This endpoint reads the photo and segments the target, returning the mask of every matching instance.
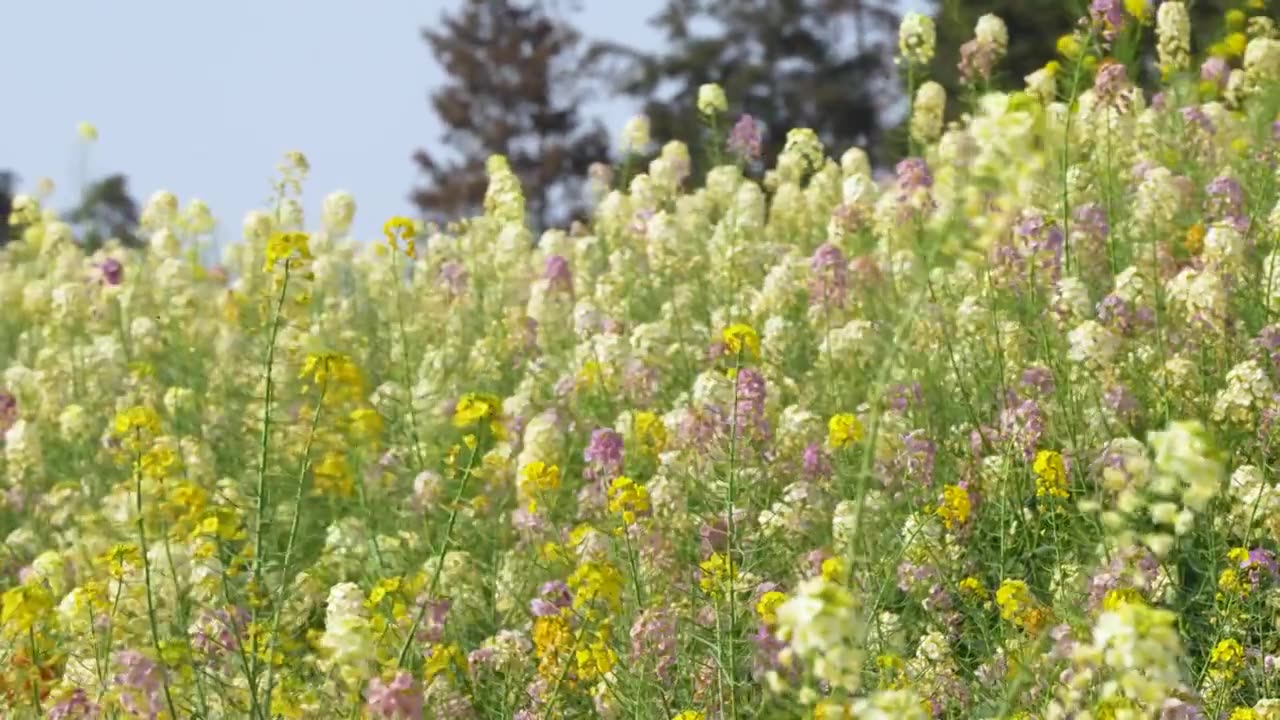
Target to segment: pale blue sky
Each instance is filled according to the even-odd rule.
[[[321,197],[338,188],[354,193],[358,206],[356,231],[365,238],[375,233],[386,217],[411,211],[406,197],[417,176],[410,155],[415,148],[438,141],[440,129],[426,96],[443,78],[419,32],[458,0],[215,0],[40,0],[9,3],[4,7],[6,72],[0,167],[18,171],[27,190],[41,177],[53,178],[58,188],[53,204],[65,209],[77,197],[81,151],[75,128],[82,119],[97,125],[101,136],[88,158],[90,176],[124,171],[139,202],[158,189],[169,189],[184,202],[196,196],[208,203],[220,221],[219,241],[236,240],[244,213],[266,202],[275,166],[284,152],[295,149],[306,153],[313,169],[305,197],[309,220],[317,219]],[[658,0],[585,0],[576,21],[585,34],[651,48],[658,40],[645,21],[659,6]],[[615,134],[634,108],[617,101],[603,104],[599,112]]]

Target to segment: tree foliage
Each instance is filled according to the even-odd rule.
[[[426,181],[412,192],[412,200],[425,216],[438,222],[474,213],[481,207],[486,186],[485,161],[493,153],[505,154],[524,186],[531,223],[538,228],[564,224],[584,207],[583,185],[590,164],[607,158],[608,140],[602,125],[585,121],[579,109],[590,93],[579,70],[583,58],[580,35],[555,6],[530,0],[467,0],[456,13],[446,13],[435,27],[423,30],[423,36],[449,77],[448,83],[431,94],[431,103],[446,128],[439,148],[420,150],[413,156]]]
[[[16,176],[10,171],[0,171],[0,247],[4,246],[10,240],[10,232],[9,217],[11,212],[16,183]]]
[[[1083,0],[987,0],[981,2],[968,2],[964,0],[937,0],[935,4],[938,46],[938,54],[931,69],[935,79],[944,85],[953,96],[962,89],[957,67],[960,57],[960,47],[973,36],[976,23],[982,15],[993,14],[1001,18],[1008,27],[1010,41],[1007,55],[1000,63],[992,79],[996,87],[1021,88],[1024,77],[1042,66],[1054,56],[1056,40],[1090,18],[1090,3]],[[1225,11],[1238,4],[1225,0],[1198,0],[1187,5],[1192,18],[1193,50],[1202,51],[1216,38],[1221,36]],[[1154,87],[1159,79],[1154,63],[1155,29],[1149,26],[1127,34],[1123,58],[1147,87]]]
[[[67,221],[81,227],[80,240],[87,251],[93,251],[110,239],[115,239],[127,246],[137,246],[140,242],[138,236],[139,210],[136,202],[128,191],[126,175],[116,173],[106,176],[89,184],[83,191],[80,204],[65,215]]]
[[[594,54],[610,60],[611,76],[619,93],[641,100],[655,137],[693,140],[695,159],[720,146],[722,135],[709,144],[695,102],[700,84],[717,82],[726,90],[732,116],[747,113],[764,126],[763,161],[771,164],[791,127],[811,127],[834,153],[856,144],[874,152],[882,133],[884,114],[898,98],[891,61],[897,14],[890,6],[859,0],[670,0],[651,23],[662,32],[664,46],[657,52],[645,52],[614,44],[597,44]]]

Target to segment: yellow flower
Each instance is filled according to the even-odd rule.
[[[968,491],[957,485],[948,485],[944,487],[942,501],[935,511],[936,515],[942,519],[946,529],[950,530],[965,524],[970,516],[971,508],[971,503]]]
[[[667,430],[660,417],[655,413],[647,411],[639,411],[633,417],[633,430],[636,440],[644,447],[656,454],[662,452],[666,445],[668,438]]]
[[[1227,638],[1217,643],[1211,652],[1210,659],[1210,675],[1219,679],[1231,679],[1244,667],[1245,652],[1241,643],[1235,639]]]
[[[597,600],[603,601],[604,609],[615,611],[620,607],[623,579],[618,570],[606,562],[584,562],[569,577],[566,582],[574,594],[573,607],[579,610],[593,606]]]
[[[389,595],[399,591],[403,583],[402,577],[396,576],[380,580],[370,592],[369,599],[369,605],[376,605]]]
[[[559,615],[537,617],[533,623],[531,634],[535,655],[539,661],[538,672],[544,679],[554,679],[559,675],[560,659],[568,653],[574,644],[573,634],[566,619]]]
[[[1018,580],[1011,580],[1005,579],[1001,584],[996,593],[996,603],[1000,610],[1003,619],[1013,619],[1033,602],[1025,582]]]
[[[621,515],[625,525],[631,525],[635,523],[637,515],[642,515],[648,512],[650,508],[647,491],[643,485],[636,484],[633,480],[625,476],[621,476],[613,480],[608,490],[608,512]]]
[[[454,426],[460,428],[468,427],[477,423],[497,417],[501,408],[501,401],[493,394],[469,393],[464,395],[457,401],[453,418]]]
[[[1263,720],[1262,716],[1253,708],[1241,706],[1234,708],[1228,718],[1228,720]]]
[[[828,446],[833,449],[842,449],[850,447],[862,440],[864,432],[863,425],[856,416],[850,413],[843,413],[832,416],[828,423]]]
[[[577,376],[577,381],[576,386],[579,388],[590,388],[601,384],[604,377],[604,372],[601,363],[593,359],[584,362]]]
[[[958,587],[961,595],[980,599],[985,598],[987,593],[981,581],[971,575],[959,581]]]
[[[1203,224],[1197,223],[1189,227],[1186,233],[1183,245],[1186,250],[1192,255],[1199,255],[1203,249],[1204,245],[1203,242],[1206,235],[1206,230]]]
[[[1056,451],[1042,450],[1037,453],[1033,466],[1033,470],[1036,476],[1036,497],[1053,497],[1064,498],[1068,497],[1066,469],[1062,455]]]
[[[579,679],[586,681],[591,681],[610,672],[616,663],[616,653],[605,643],[603,633],[599,633],[596,638],[587,647],[578,649],[576,653],[576,665]]]
[[[734,356],[743,355],[754,357],[759,357],[760,351],[760,338],[754,329],[748,325],[740,323],[735,323],[724,329],[722,333],[722,337],[727,353]]]
[[[402,216],[393,216],[384,225],[383,230],[388,245],[393,252],[400,249],[399,245],[400,241],[404,241],[404,254],[411,258],[416,258],[415,237],[418,232],[416,224],[413,220]]]
[[[731,584],[737,575],[737,569],[735,565],[726,555],[719,553],[714,553],[706,560],[701,562],[699,566],[702,572],[699,581],[699,585],[703,592],[713,597],[717,597],[721,594],[723,585]]]
[[[777,591],[770,591],[763,594],[757,602],[755,609],[762,623],[767,627],[773,627],[777,622],[777,610],[787,599],[784,593]]]
[[[1229,56],[1234,57],[1238,57],[1243,55],[1248,45],[1248,38],[1246,34],[1242,32],[1233,32],[1226,37],[1224,43]]]
[[[428,684],[443,673],[447,673],[447,677],[455,681],[459,676],[459,670],[464,672],[467,668],[467,657],[455,643],[448,645],[435,645],[430,652],[423,669],[424,681]]]
[[[1026,583],[1020,580],[1011,580],[1005,579],[997,590],[995,599],[1002,618],[1031,633],[1036,633],[1044,626],[1049,618],[1047,611],[1043,609],[1031,594]]]
[[[140,468],[145,477],[157,480],[162,480],[171,477],[179,463],[177,454],[169,445],[158,444],[142,454],[140,461]]]
[[[1236,568],[1228,567],[1219,574],[1218,585],[1219,590],[1223,592],[1244,595],[1248,593],[1249,585],[1241,578],[1239,573]]]
[[[560,487],[560,469],[555,465],[549,465],[541,461],[533,461],[523,467],[521,473],[526,484],[540,491],[554,491]]]
[[[349,416],[351,427],[354,433],[361,439],[375,441],[381,436],[384,427],[381,415],[375,410],[371,408],[361,408],[352,411]]]
[[[362,372],[351,357],[337,353],[322,352],[307,354],[298,379],[309,380],[314,386],[323,389],[326,405],[361,398],[364,394],[364,382]]]
[[[157,435],[160,431],[160,420],[156,412],[150,408],[142,406],[136,406],[116,414],[113,425],[115,435],[119,438],[133,437],[137,434]]]
[[[1231,9],[1226,12],[1225,16],[1225,23],[1227,28],[1232,31],[1239,31],[1245,28],[1247,21],[1247,14],[1238,9]]]
[[[53,596],[41,583],[25,583],[6,591],[0,598],[0,627],[11,637],[24,637],[37,622],[53,608]]]
[[[1136,589],[1130,588],[1116,588],[1107,592],[1103,599],[1102,608],[1106,611],[1113,611],[1126,604],[1139,604],[1143,603],[1143,599],[1140,593]]]
[[[880,683],[881,688],[895,689],[905,687],[907,682],[905,667],[905,662],[899,656],[888,653],[883,653],[876,656],[876,664],[881,678]]]
[[[316,492],[322,495],[329,495],[339,497],[351,497],[354,492],[354,480],[348,468],[346,457],[342,452],[334,451],[328,451],[313,468]]]
[[[845,576],[845,571],[844,564],[838,557],[830,557],[823,561],[820,568],[820,576],[829,582],[840,582],[844,580]]]
[[[265,252],[264,272],[270,272],[280,260],[290,261],[295,258],[305,260],[312,259],[312,255],[309,248],[309,236],[303,232],[276,232],[268,239]]]
[[[1073,34],[1067,34],[1059,37],[1056,43],[1056,49],[1059,54],[1068,59],[1076,59],[1080,54],[1082,49],[1082,45],[1077,37]]]
[[[1149,21],[1151,16],[1150,8],[1148,4],[1148,0],[1124,0],[1124,6],[1127,12],[1142,23]]]
[[[679,713],[672,718],[672,720],[705,720],[705,714],[694,710],[686,710]]]

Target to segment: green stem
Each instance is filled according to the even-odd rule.
[[[435,591],[442,572],[445,557],[457,519],[459,503],[466,489],[480,451],[480,443],[477,439],[463,472],[459,486],[453,498],[443,540],[436,557],[436,566],[426,591],[425,597],[405,638],[398,656],[397,667],[404,668],[417,630],[431,604],[431,598]]]
[[[148,617],[153,644],[157,657],[156,659],[162,670],[162,687],[171,717],[179,718],[172,698],[159,637],[159,632],[155,609],[148,549],[143,511],[143,494],[140,450],[135,450],[134,469],[135,490],[136,494],[137,529],[139,537],[139,548],[143,564]],[[135,437],[136,441],[141,443],[140,430]]]
[[[313,413],[304,447],[302,462],[298,473],[290,528],[282,563],[280,581],[273,604],[268,655],[268,666],[266,682],[266,692],[263,704],[269,716],[274,686],[275,665],[272,660],[276,650],[284,591],[289,581],[289,571],[300,523],[306,476],[311,466],[311,453],[316,432],[327,392],[329,373],[325,372],[316,407]]]
[[[252,592],[257,592],[261,585],[262,566],[265,547],[265,537],[266,517],[269,507],[267,500],[267,468],[269,455],[272,405],[274,398],[274,383],[273,372],[277,340],[282,320],[282,312],[287,293],[290,276],[289,260],[285,259],[284,273],[279,294],[274,309],[265,362],[265,381],[263,419],[259,447],[259,456],[257,466],[256,503],[256,513],[254,537],[254,556],[252,568]],[[256,632],[251,641],[250,659],[253,664],[249,674],[249,695],[256,700],[257,692],[258,641]],[[250,597],[251,626],[256,625],[257,603]]]

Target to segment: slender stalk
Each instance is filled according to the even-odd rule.
[[[152,587],[151,572],[143,511],[143,496],[141,464],[141,449],[135,450],[134,467],[133,471],[135,483],[137,523],[137,528],[139,539],[139,549],[143,564],[148,617],[153,644],[157,657],[157,661],[164,669],[164,661],[160,641]],[[179,718],[170,690],[167,672],[162,672],[162,687],[171,717]],[[140,430],[135,439],[140,443]]]
[[[410,433],[413,444],[414,459],[417,464],[416,470],[420,470],[426,465],[422,453],[413,400],[413,389],[408,342],[408,338],[405,328],[403,309],[401,307],[401,279],[397,261],[398,247],[392,246],[391,251],[391,260],[393,275],[395,279],[395,307],[397,326],[400,335],[401,353],[401,365],[404,387],[407,397],[407,411],[410,427]],[[378,549],[374,537],[375,551]]]
[[[272,411],[275,390],[273,372],[278,335],[282,321],[282,312],[287,293],[290,277],[290,266],[287,258],[284,263],[284,272],[272,319],[265,362],[265,381],[263,418],[259,444],[255,505],[254,554],[252,569],[252,592],[261,587],[261,576],[265,545],[266,516],[270,506],[267,500],[267,468],[270,449],[270,438]],[[249,680],[249,693],[256,703],[258,671],[258,635],[254,634],[251,641]],[[256,623],[257,603],[250,598],[251,627]]]
[[[41,702],[39,657],[35,638],[34,623],[28,627],[28,638],[30,646],[31,660],[31,664],[34,674],[32,680],[32,700],[38,717],[43,717],[43,711]]]
[[[480,451],[481,444],[478,439],[471,451],[467,463],[463,471],[459,486],[453,498],[443,540],[436,557],[436,566],[426,591],[426,599],[421,605],[405,638],[398,656],[397,667],[404,668],[416,633],[431,603],[431,597],[435,591],[442,572],[444,560],[457,519],[459,503],[466,489]]]
[[[729,687],[729,704],[731,717],[736,719],[738,715],[737,706],[737,661],[736,657],[737,629],[735,590],[735,572],[734,545],[736,534],[734,511],[736,499],[737,451],[739,413],[738,408],[739,377],[742,367],[742,349],[740,348],[735,358],[734,388],[730,419],[729,470],[725,499],[725,508],[727,533],[726,544],[728,568],[728,586],[726,590],[728,602],[728,655],[727,668],[725,662],[721,662],[721,671],[726,673]],[[722,654],[724,640],[723,636],[718,639],[722,646]],[[717,633],[721,635],[719,622],[717,622]]]
[[[282,563],[280,581],[274,596],[268,652],[268,665],[266,683],[266,691],[263,704],[269,716],[274,687],[275,675],[274,653],[277,645],[279,624],[283,602],[283,593],[289,581],[289,571],[300,523],[302,504],[306,482],[306,476],[311,467],[311,453],[328,386],[329,374],[325,372],[318,400],[312,417],[304,447],[302,461],[297,475],[294,501],[289,533]]]
[[[260,581],[263,558],[265,517],[268,504],[266,500],[266,474],[270,447],[271,412],[274,395],[274,385],[273,370],[277,340],[282,320],[282,309],[287,293],[290,277],[289,264],[286,260],[280,292],[274,310],[265,363],[265,382],[263,420],[260,438],[257,474],[257,484],[255,536],[255,553],[253,565],[253,578],[256,583]]]

